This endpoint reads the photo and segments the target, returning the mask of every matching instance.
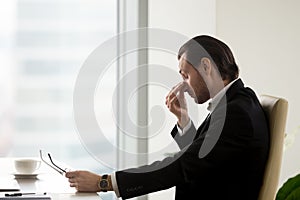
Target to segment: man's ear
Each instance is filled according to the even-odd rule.
[[[201,66],[203,67],[204,71],[206,74],[206,75],[210,75],[212,70],[212,64],[209,58],[205,57],[204,56],[201,60]]]

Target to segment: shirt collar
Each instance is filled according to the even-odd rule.
[[[213,97],[209,103],[208,108],[207,106],[207,110],[211,113],[212,113],[218,104],[221,99],[229,88],[230,88],[232,84],[238,80],[238,78],[232,81],[228,84]]]

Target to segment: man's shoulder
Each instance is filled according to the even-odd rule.
[[[234,111],[242,113],[248,114],[255,110],[256,111],[261,110],[261,108],[258,97],[252,89],[248,87],[244,87],[237,91],[233,97],[227,102],[227,109],[230,113],[230,111]]]
[[[234,100],[246,100],[257,99],[257,97],[254,91],[249,87],[245,87],[244,83],[243,82],[240,78],[237,79],[233,81],[234,82],[229,84],[231,84],[229,88],[227,89],[226,94],[227,101]]]

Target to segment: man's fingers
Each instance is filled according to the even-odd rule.
[[[75,183],[76,181],[76,179],[74,178],[69,178],[68,182],[69,181],[71,183]]]
[[[177,95],[178,92],[185,92],[187,90],[188,86],[188,84],[184,81],[180,83],[177,85],[178,86],[173,89],[173,93],[175,93]]]
[[[66,172],[65,177],[67,178],[71,178],[75,176],[75,172]]]
[[[173,87],[169,93],[166,98],[169,98],[171,95],[171,97],[175,95],[176,95],[179,90],[184,89],[182,88],[186,85],[185,84],[184,82],[181,82],[179,83],[175,86]]]
[[[77,183],[70,183],[70,187],[76,187],[77,185]]]
[[[174,87],[170,92],[170,95],[177,95],[177,92],[181,89],[183,88],[183,84],[181,83],[180,83]]]
[[[171,104],[175,104],[173,103],[178,100],[177,97],[178,96],[175,96],[171,99],[170,99],[169,103]]]
[[[166,104],[167,106],[168,102],[176,96],[177,96],[178,91],[180,96],[178,97],[180,98],[184,98],[184,97],[183,93],[187,90],[187,86],[185,82],[182,82],[178,84],[174,87],[173,88],[166,97]]]
[[[176,106],[182,107],[181,102],[182,104],[182,99],[178,99],[177,95],[176,97],[175,95],[171,100],[170,98],[169,105],[172,106],[176,104],[178,105]]]

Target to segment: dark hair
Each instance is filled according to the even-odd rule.
[[[200,35],[202,36],[197,36],[186,42],[179,50],[178,55],[178,60],[185,53],[187,61],[195,67],[199,65],[202,58],[207,57],[213,61],[218,69],[223,80],[229,80],[231,81],[237,78],[239,74],[239,69],[236,63],[233,55],[230,49],[226,44],[219,40],[210,36],[204,35]]]

